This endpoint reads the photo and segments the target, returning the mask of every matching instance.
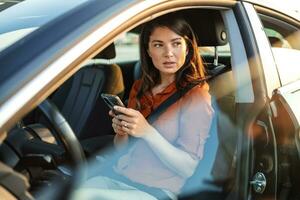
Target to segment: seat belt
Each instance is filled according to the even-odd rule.
[[[189,91],[196,86],[199,85],[200,82],[196,82],[198,83],[192,83],[188,85],[182,89],[177,91],[164,101],[147,117],[147,121],[151,124],[169,107],[173,104],[183,96]]]
[[[196,86],[200,84],[203,80],[200,81],[195,83],[191,83],[182,89],[178,90],[164,101],[154,110],[153,110],[147,118],[148,123],[152,124],[164,111],[178,100],[183,96],[189,91]],[[131,146],[136,142],[137,138],[133,137],[129,137],[129,143],[131,143],[130,147]]]
[[[189,83],[187,86],[182,89],[178,90],[172,95],[163,102],[147,117],[147,121],[151,124],[152,123],[170,106],[178,100],[183,96],[190,90],[201,83],[205,82],[203,81],[208,81],[225,72],[228,70],[225,66],[220,66],[222,67],[218,67],[215,69],[209,70],[208,75],[204,78],[200,80],[193,83]]]
[[[183,96],[189,91],[196,86],[199,85],[200,82],[196,82],[198,83],[193,83],[188,85],[182,89],[180,90],[178,90],[164,101],[147,117],[147,120],[150,124],[154,122],[164,111],[178,100]],[[144,186],[140,184],[130,184],[134,186],[141,190],[150,194],[158,199],[172,200],[171,199],[162,189],[161,189],[153,187]],[[131,137],[130,138],[130,142],[132,145],[135,141],[136,143],[137,138]]]

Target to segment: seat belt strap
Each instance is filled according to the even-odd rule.
[[[150,124],[154,122],[164,111],[178,100],[183,96],[189,91],[197,85],[199,85],[199,83],[192,83],[194,84],[190,84],[184,88],[180,90],[178,90],[163,102],[152,112],[151,113],[147,118],[147,120]]]
[[[147,119],[148,123],[152,124],[164,111],[178,100],[191,89],[195,87],[197,85],[199,85],[199,82],[195,83],[192,83],[180,90],[178,90],[164,101],[153,111],[151,113],[146,119]],[[131,146],[136,142],[137,138],[131,136],[130,138],[129,136],[129,143],[131,143],[130,147]]]

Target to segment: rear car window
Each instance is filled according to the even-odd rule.
[[[298,80],[300,80],[300,69],[299,65],[300,61],[300,29],[295,25],[274,17],[261,14],[259,15],[264,26],[264,30],[272,48],[273,56],[275,61],[282,86],[289,84]]]
[[[135,33],[132,33],[129,32],[125,33],[119,37],[114,41],[116,50],[116,56],[112,61],[117,63],[122,62],[126,62],[139,60],[139,35]]]

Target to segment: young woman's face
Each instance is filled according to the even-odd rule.
[[[174,75],[183,65],[185,61],[188,52],[187,45],[183,37],[177,34],[168,28],[166,27],[156,27],[150,36],[148,47],[148,53],[152,60],[154,66],[159,70],[161,75]]]

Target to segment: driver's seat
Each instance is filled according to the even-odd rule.
[[[122,98],[124,91],[124,86],[121,68],[115,64],[105,63],[104,58],[106,61],[114,58],[116,54],[114,44],[112,43],[85,66],[81,69],[72,77],[61,86],[54,94],[51,99],[57,106],[70,125],[79,140],[92,137],[110,134],[112,133],[112,129],[107,107],[100,97],[101,92],[118,95]]]

